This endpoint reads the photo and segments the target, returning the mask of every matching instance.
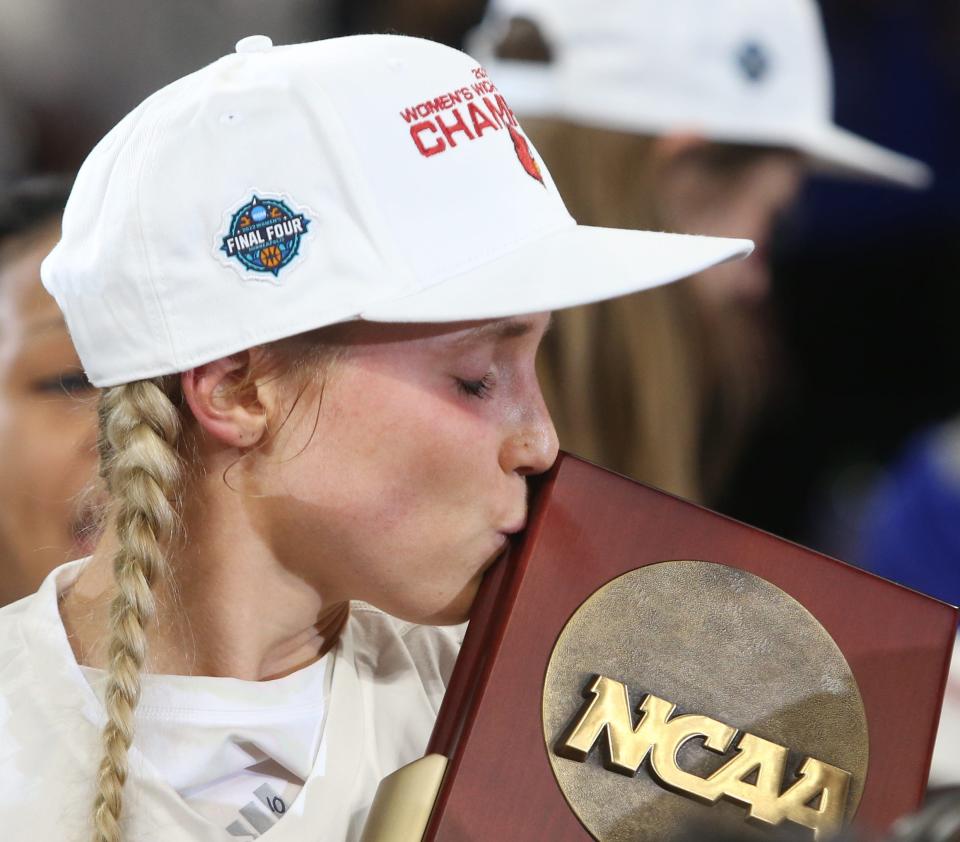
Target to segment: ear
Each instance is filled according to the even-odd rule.
[[[198,424],[205,433],[229,447],[248,448],[257,445],[267,432],[270,406],[265,405],[264,396],[251,375],[251,355],[248,350],[194,368],[181,374],[181,383],[184,396]]]

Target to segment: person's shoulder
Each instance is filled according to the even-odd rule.
[[[29,636],[30,626],[37,613],[42,596],[39,592],[27,596],[13,603],[0,607],[0,730],[9,719],[13,700],[23,696],[30,673],[30,660],[37,655],[30,643]]]
[[[38,597],[34,594],[0,608],[0,775],[10,778],[9,759],[15,747],[30,739],[32,730],[29,726],[36,701],[30,659],[33,655],[25,634],[25,627]]]
[[[21,670],[24,659],[29,655],[28,648],[25,642],[23,626],[38,598],[38,594],[32,594],[12,603],[0,607],[0,696],[9,684],[12,677]],[[2,708],[0,708],[0,718],[2,718]]]
[[[30,607],[38,598],[38,593],[34,592],[14,602],[0,606],[0,624],[7,626],[11,623],[17,623],[21,622],[21,618],[27,613]]]
[[[0,823],[2,840],[53,839],[81,839],[90,812],[85,788],[96,773],[95,763],[99,753],[100,724],[92,719],[87,700],[96,702],[76,663],[58,611],[58,595],[78,572],[80,564],[73,562],[53,570],[36,593],[0,609],[0,782]]]
[[[37,591],[13,603],[0,607],[0,732],[11,726],[14,716],[30,718],[35,715],[37,709],[36,698],[38,694],[55,695],[46,679],[60,672],[64,661],[72,658],[57,608],[58,596],[57,579],[75,575],[76,563],[70,563],[53,570]]]
[[[414,669],[428,695],[438,703],[448,682],[465,633],[466,624],[454,626],[434,626],[417,624],[398,619],[367,603],[352,601],[350,621],[346,633],[350,635],[358,662],[365,663],[375,677],[395,674],[401,670]]]

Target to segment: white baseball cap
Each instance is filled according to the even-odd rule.
[[[428,40],[372,34],[278,48],[262,35],[241,40],[235,53],[158,91],[130,113],[97,145],[81,168],[64,214],[61,241],[43,263],[40,276],[61,307],[87,375],[99,387],[185,370],[246,348],[342,321],[439,322],[497,318],[571,306],[653,287],[750,252],[750,241],[577,226],[502,95],[474,59]]]
[[[482,62],[522,117],[547,116],[628,132],[659,134],[688,130],[719,141],[794,148],[808,156],[816,167],[841,174],[878,179],[913,188],[927,186],[932,173],[924,163],[891,151],[833,124],[833,83],[830,59],[820,14],[814,0],[491,0],[486,17],[468,38],[467,49]],[[535,24],[551,53],[550,62],[497,59],[497,52],[512,19],[523,18]]]

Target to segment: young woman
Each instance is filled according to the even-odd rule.
[[[84,492],[96,475],[94,445],[96,434],[95,392],[84,375],[61,314],[52,297],[43,289],[39,275],[40,262],[58,240],[61,213],[69,191],[70,180],[56,176],[26,178],[9,186],[0,199],[0,466],[0,606],[32,593],[54,566],[90,552],[95,524],[93,498]]]
[[[564,446],[609,467],[688,497],[709,501],[721,490],[750,423],[765,400],[772,376],[769,245],[775,221],[790,207],[807,171],[814,167],[914,188],[928,183],[929,171],[922,163],[882,148],[835,125],[831,112],[832,69],[822,24],[815,0],[611,0],[602,4],[581,0],[492,0],[483,23],[467,43],[500,83],[552,171],[574,215],[583,223],[745,237],[758,243],[752,259],[703,272],[683,284],[559,315],[542,359],[544,388]]]
[[[465,621],[482,574],[525,523],[527,477],[551,466],[558,444],[535,377],[534,356],[554,309],[660,284],[750,250],[744,241],[582,228],[574,223],[503,97],[473,59],[430,42],[394,36],[364,36],[282,48],[257,35],[239,43],[236,53],[158,92],[127,116],[94,150],[80,172],[64,216],[62,239],[43,265],[43,279],[62,308],[89,379],[103,390],[100,402],[100,469],[110,497],[104,532],[91,558],[56,569],[36,594],[0,611],[0,819],[5,839],[109,840],[356,839],[379,779],[423,752],[457,647],[456,634],[434,626]]]

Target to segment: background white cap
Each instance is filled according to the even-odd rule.
[[[439,322],[502,317],[586,303],[665,283],[750,251],[750,241],[576,227],[539,156],[527,142],[502,96],[473,58],[425,40],[387,36],[361,36],[276,48],[262,35],[241,40],[236,52],[154,94],[127,116],[96,146],[81,169],[64,214],[61,241],[42,264],[41,277],[61,307],[89,379],[99,387],[182,371],[246,348],[348,319]]]
[[[812,0],[491,0],[485,19],[468,40],[467,49],[484,64],[521,116],[554,116],[589,125],[639,133],[695,132],[719,141],[792,148],[804,152],[819,168],[853,176],[880,179],[911,188],[927,186],[932,176],[927,165],[866,140],[833,124],[833,83],[830,59],[819,10]],[[550,63],[498,59],[495,52],[513,17],[527,18],[538,27],[553,55]]]

